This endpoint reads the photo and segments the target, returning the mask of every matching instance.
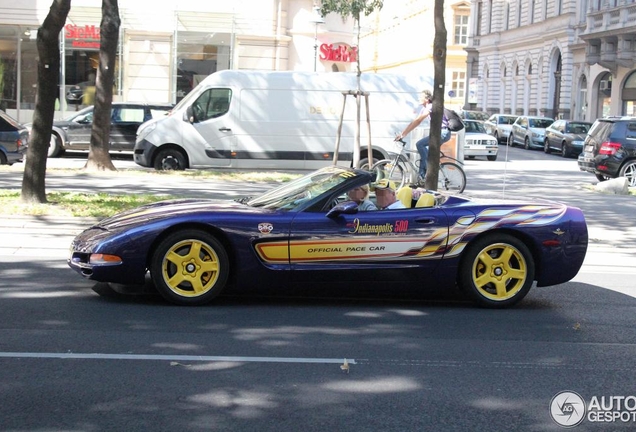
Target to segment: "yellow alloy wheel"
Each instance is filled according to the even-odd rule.
[[[473,283],[480,294],[486,298],[495,301],[501,301],[510,299],[517,295],[524,286],[527,279],[527,266],[526,261],[522,253],[512,245],[503,243],[496,243],[486,247],[478,254],[473,263],[472,267]]]
[[[215,285],[219,274],[219,257],[210,246],[200,241],[193,239],[186,239],[174,245],[165,255],[162,273],[167,286],[178,295],[189,297],[198,296],[206,293]]]
[[[152,253],[150,261],[150,274],[157,289],[164,298],[176,304],[185,305],[201,305],[210,301],[221,293],[225,286],[228,278],[230,267],[227,253],[222,243],[210,233],[196,229],[185,229],[170,234],[159,243]]]
[[[480,306],[492,308],[503,308],[511,306],[522,300],[527,294],[531,288],[535,277],[535,264],[533,255],[527,245],[520,239],[506,233],[492,233],[473,240],[464,251],[459,268],[458,281],[460,288],[470,295]]]

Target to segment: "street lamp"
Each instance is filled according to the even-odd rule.
[[[314,73],[317,69],[318,45],[317,33],[319,24],[324,24],[325,20],[320,14],[320,8],[317,6],[313,6],[313,12],[312,17],[310,21],[315,24],[314,47]]]

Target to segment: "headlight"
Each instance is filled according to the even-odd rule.
[[[142,124],[137,132],[137,139],[140,140],[144,139],[146,136],[156,128],[156,122],[150,122],[146,125]]]

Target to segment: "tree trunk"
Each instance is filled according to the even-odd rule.
[[[430,190],[437,190],[439,171],[441,139],[441,131],[444,102],[445,76],[447,36],[444,20],[444,0],[435,0],[434,12],[435,34],[433,48],[434,74],[433,105],[430,123],[430,131],[429,150],[427,162],[428,167],[425,180],[425,187]]]
[[[116,170],[113,164],[109,153],[110,143],[111,112],[112,106],[114,76],[120,24],[118,5],[118,0],[102,0],[102,18],[100,26],[100,42],[99,63],[97,72],[94,114],[89,153],[85,169],[91,171],[97,171]]]
[[[45,179],[48,148],[50,142],[55,108],[55,101],[59,94],[58,88],[60,65],[59,35],[66,21],[70,8],[71,0],[54,0],[49,12],[42,25],[38,30],[36,43],[38,54],[38,66],[37,93],[31,133],[26,155],[21,194],[22,201],[37,203],[46,203]]]

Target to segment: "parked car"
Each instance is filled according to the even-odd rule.
[[[584,141],[587,133],[593,123],[570,120],[563,120],[561,119],[556,121],[546,129],[545,133],[544,148],[544,153],[549,153],[553,150],[559,151],[564,158],[580,154],[582,150]]]
[[[28,145],[29,133],[29,129],[19,123],[0,109],[0,164],[5,164],[12,165],[23,160],[24,154]]]
[[[141,103],[113,102],[111,114],[110,147],[110,152],[133,152],[136,138],[137,130],[141,124],[149,120],[165,116],[174,106],[170,104],[153,104]],[[55,157],[63,154],[65,150],[74,151],[88,151],[89,149],[94,110],[94,106],[90,106],[79,111],[75,112],[65,120],[54,122],[48,156]]]
[[[519,116],[504,114],[493,114],[484,122],[484,126],[487,133],[491,135],[500,143],[507,143],[510,133],[512,124],[513,124]]]
[[[578,159],[578,165],[581,170],[595,174],[598,180],[602,181],[608,178],[625,177],[629,180],[629,186],[636,186],[636,117],[605,117],[595,121],[589,131],[583,145],[583,150]]]
[[[511,128],[511,132],[508,139],[508,145],[513,146],[517,144],[523,145],[525,149],[536,148],[544,148],[545,129],[551,125],[554,121],[554,119],[546,117],[528,116],[520,116],[513,124]]]
[[[480,305],[495,308],[509,307],[520,301],[535,283],[540,287],[562,284],[576,276],[585,258],[588,242],[588,232],[584,216],[580,209],[550,201],[474,201],[467,197],[422,191],[416,201],[411,194],[405,208],[373,211],[359,211],[357,204],[346,197],[348,191],[375,181],[375,172],[331,165],[256,196],[236,200],[182,199],[150,204],[107,218],[78,234],[70,245],[69,266],[86,279],[123,285],[129,292],[144,285],[148,273],[155,289],[168,301],[181,305],[199,305],[210,302],[227,288],[240,289],[257,281],[263,286],[298,285],[318,280],[326,284],[349,282],[368,284],[400,281],[418,291],[425,288],[454,289],[458,285]],[[414,191],[407,185],[396,194]]]
[[[461,110],[457,111],[462,119],[473,120],[484,121],[488,119],[490,115],[486,112],[482,111]]]
[[[464,119],[465,130],[464,151],[464,157],[471,159],[478,157],[485,156],[488,160],[493,161],[497,160],[498,148],[498,142],[494,137],[486,133],[483,123],[481,121]]]

